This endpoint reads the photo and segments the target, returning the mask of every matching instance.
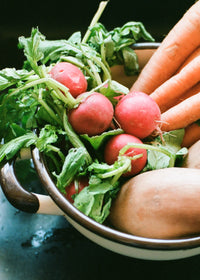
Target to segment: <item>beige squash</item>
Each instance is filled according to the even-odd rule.
[[[109,218],[114,227],[124,232],[130,233],[134,235],[152,238],[175,238],[200,233],[200,170],[188,168],[176,168],[171,168],[149,171],[136,176],[123,185],[116,199],[113,204]]]
[[[191,146],[188,150],[188,154],[183,165],[184,167],[191,168],[195,168],[200,169],[200,140],[199,140]]]

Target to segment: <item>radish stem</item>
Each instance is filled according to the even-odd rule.
[[[82,43],[86,43],[89,37],[91,32],[90,29],[97,23],[103,12],[105,8],[108,3],[108,1],[101,1],[97,10],[97,11],[94,16],[89,26],[89,27],[82,40]]]

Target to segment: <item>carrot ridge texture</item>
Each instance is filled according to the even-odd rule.
[[[150,95],[156,102],[160,108],[161,112],[163,112],[169,109],[170,105],[178,99],[184,92],[188,90],[192,87],[197,83],[199,82],[200,78],[200,56],[197,56],[191,61],[179,72],[175,75],[170,78],[161,85],[151,94]]]
[[[185,90],[183,94],[182,94],[177,98],[173,100],[167,102],[167,105],[166,103],[165,108],[166,110],[176,105],[184,100],[189,97],[190,97],[195,94],[199,92],[200,92],[200,80],[199,82],[187,90]],[[199,46],[186,58],[182,65],[181,65],[176,73],[177,74],[188,64],[194,59],[199,56],[200,56],[200,46]]]
[[[198,47],[187,57],[183,63],[179,68],[177,72],[177,73],[181,71],[185,66],[195,58],[199,56],[200,54],[200,46]]]
[[[172,101],[170,105],[169,103],[168,109],[178,104],[184,100],[198,93],[199,91],[200,93],[200,82],[199,82],[196,84],[188,90],[183,93],[179,98],[173,101],[173,104]]]
[[[161,115],[161,127],[162,131],[168,131],[187,127],[187,126],[196,121],[200,118],[200,92],[190,97],[178,104],[178,105],[174,106],[165,112]]]
[[[164,82],[168,79],[177,71],[180,66],[190,54],[193,51],[200,45],[200,1],[198,1],[190,7],[183,16],[171,30],[168,34],[164,39],[159,47],[152,56],[141,72],[138,78],[131,88],[131,91],[141,91],[149,94],[151,93]]]

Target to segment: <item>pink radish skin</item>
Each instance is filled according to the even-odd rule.
[[[67,185],[66,189],[65,187],[66,193],[64,196],[72,203],[74,202],[73,195],[77,194],[75,193],[79,193],[83,190],[82,189],[89,185],[89,180],[88,178],[83,176],[84,177],[80,177],[77,182],[78,186],[78,190],[76,190],[75,183],[75,181],[72,181],[68,187]]]
[[[75,131],[79,134],[87,134],[90,136],[94,136],[100,134],[105,131],[110,127],[113,117],[114,111],[112,103],[103,95],[99,93],[95,92],[85,97],[79,105],[78,107],[71,110],[68,115],[69,121]]]
[[[50,72],[51,77],[62,84],[66,86],[73,97],[76,97],[87,90],[87,81],[81,70],[76,66],[70,63],[66,62],[60,62],[53,67]]]
[[[151,97],[146,94],[142,92],[131,92],[120,100],[116,106],[115,111],[115,117],[117,121],[120,126],[124,131],[124,132],[135,136],[142,139],[150,135],[153,131],[157,129],[160,123],[161,113],[159,107],[155,101]]]
[[[107,142],[107,143],[104,150],[104,159],[106,163],[110,165],[114,163],[117,159],[119,155],[120,150],[125,146],[128,144],[132,143],[139,144],[137,143],[142,144],[142,141],[136,137],[132,135],[126,134],[122,134],[114,136]],[[123,176],[129,177],[137,174],[145,167],[147,160],[147,152],[145,149],[137,148],[129,148],[124,155],[127,156],[125,155],[132,157],[139,154],[143,154],[143,156],[137,159],[133,160],[132,159],[131,166],[132,164],[131,171],[124,173]]]

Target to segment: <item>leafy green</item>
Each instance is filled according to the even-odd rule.
[[[120,188],[121,183],[119,179],[123,173],[127,172],[131,167],[131,160],[127,157],[123,156],[119,156],[117,161],[113,164],[109,165],[103,162],[99,163],[96,159],[92,164],[88,166],[87,170],[90,175],[89,186],[85,187],[81,192],[75,195],[74,204],[78,209],[86,215],[102,224],[109,214],[112,200],[116,195]]]
[[[20,126],[24,129],[26,130],[30,130],[37,127],[36,120],[35,116],[38,104],[37,100],[30,92],[30,91],[19,92],[17,96],[12,94],[12,90],[10,94],[5,94],[0,96],[0,116],[1,114],[0,123],[0,139],[4,139],[4,143],[17,136],[13,133],[12,125],[13,126],[14,124]]]
[[[82,54],[80,49],[78,46],[78,42],[73,40],[70,37],[69,40],[49,40],[41,41],[40,44],[39,48],[41,52],[42,52],[44,56],[42,60],[40,61],[44,64],[45,64],[50,61],[51,63],[54,62],[58,61],[62,55],[65,56],[79,57],[80,59],[82,56]]]
[[[124,69],[126,74],[129,75],[134,75],[139,73],[139,66],[137,56],[134,50],[128,47],[124,47],[122,50],[122,55],[124,63]]]
[[[144,26],[141,22],[136,22],[132,21],[125,24],[121,27],[114,28],[112,31],[107,31],[105,27],[99,22],[90,29],[90,35],[87,41],[89,45],[96,49],[107,62],[110,67],[117,64],[123,64],[125,68],[127,74],[135,74],[138,70],[137,56],[136,55],[131,47],[135,43],[139,40],[142,39],[149,41],[154,41],[153,37],[147,32]],[[102,52],[102,45],[105,48]]]
[[[88,141],[95,150],[98,150],[103,144],[109,137],[123,133],[123,130],[121,129],[114,129],[116,130],[111,130],[104,132],[100,135],[93,136],[89,136],[86,134],[81,135],[82,138]]]
[[[179,130],[174,130],[170,132],[165,133],[163,134],[164,144],[169,149],[173,152],[176,153],[180,150],[182,141],[183,141],[184,133],[185,135],[185,130],[183,129],[177,129]]]
[[[100,223],[103,223],[109,214],[112,200],[115,195],[115,193],[119,190],[118,185],[118,183],[112,184],[109,179],[105,180],[101,180],[91,177],[91,179],[89,182],[89,186],[84,188],[80,193],[75,196],[74,202],[74,206],[86,215],[90,217]]]
[[[53,174],[56,177],[57,181],[57,186],[61,191],[65,193],[65,187],[68,186],[73,179],[76,174],[81,171],[81,167],[82,169],[85,164],[86,158],[86,149],[82,147],[78,148],[71,148],[68,153],[65,159],[62,169],[61,173],[59,175]]]
[[[24,49],[24,53],[27,58],[27,60],[29,63],[32,69],[40,76],[40,72],[37,64],[44,56],[43,52],[41,51],[39,47],[41,42],[45,40],[45,36],[40,33],[38,29],[39,28],[32,28],[31,35],[29,38],[24,38],[26,37],[22,36],[19,38],[19,45],[18,43],[19,48],[23,48]]]
[[[44,35],[39,32],[38,28],[33,28],[29,39],[22,36],[19,39],[19,43],[18,45],[20,49],[24,49],[24,53],[27,58],[28,64],[39,76],[42,76],[42,70],[38,66],[38,62],[45,64],[48,62],[52,63],[61,59],[64,60],[68,60],[72,61],[72,57],[76,58],[79,65],[83,67],[85,74],[89,74],[92,79],[96,76],[95,71],[89,69],[92,63],[95,70],[101,74],[102,70],[108,79],[109,66],[110,67],[117,64],[124,64],[125,70],[129,75],[135,74],[138,70],[138,66],[137,57],[131,46],[139,40],[142,39],[149,41],[155,41],[146,30],[144,26],[141,22],[128,22],[120,28],[118,27],[111,31],[107,31],[103,24],[97,22],[90,30],[90,34],[86,42],[82,43],[81,38],[81,32],[76,32],[70,36],[68,40],[46,40]],[[107,70],[105,73],[105,66]],[[88,58],[90,62],[88,63]]]
[[[5,68],[0,71],[0,91],[1,91],[13,85],[14,85],[20,81],[25,79],[31,75],[32,74],[28,71],[24,69],[17,70],[14,68]]]
[[[0,151],[0,161],[1,161],[5,158],[8,160],[12,158],[19,152],[21,148],[28,147],[35,143],[37,139],[37,137],[34,133],[30,132],[28,133],[26,133],[26,134],[11,140],[11,141],[1,146]]]
[[[48,145],[54,143],[58,140],[58,137],[56,128],[51,126],[52,125],[46,125],[45,127],[41,129],[37,142],[37,147],[41,152],[48,149]]]
[[[105,96],[111,101],[113,105],[116,105],[118,101],[118,99],[116,97],[123,95],[125,95],[129,93],[129,89],[121,84],[113,80],[109,80],[106,85],[101,87],[100,90],[101,93]]]
[[[180,159],[187,155],[188,150],[186,148],[182,149],[181,144],[183,140],[184,134],[185,133],[184,129],[178,129],[180,130],[176,130],[164,133],[162,137],[163,137],[163,141],[160,137],[155,138],[151,145],[159,148],[163,148],[170,152],[171,156],[173,159],[173,167],[176,163],[177,158],[178,158],[180,162]],[[148,150],[148,162],[144,170],[144,171],[163,168],[172,167],[171,165],[170,158],[168,155],[155,150]]]

